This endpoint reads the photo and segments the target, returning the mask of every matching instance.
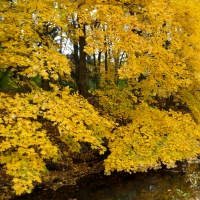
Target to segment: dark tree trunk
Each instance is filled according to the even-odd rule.
[[[77,67],[79,62],[78,52],[79,48],[78,50],[78,44],[74,44],[73,46],[74,50],[73,59],[74,59],[74,63]]]
[[[105,51],[104,57],[105,55],[105,61],[104,65],[105,69],[105,76],[106,74],[105,78],[105,82],[108,83],[108,56],[107,43],[107,38],[105,35],[104,41],[105,39],[104,46],[106,50]]]
[[[98,64],[100,70],[101,62],[101,52],[99,52],[98,57]]]
[[[101,80],[101,74],[100,76],[101,69],[100,71],[101,67],[101,50],[98,55],[98,78],[99,78],[98,83],[98,87],[99,89],[99,85]]]
[[[86,76],[86,53],[84,52],[84,48],[86,44],[85,37],[85,25],[83,28],[84,36],[80,36],[79,39],[79,44],[80,48],[79,50],[80,54],[79,65],[78,76],[79,78],[78,82],[79,94],[83,96],[84,97],[88,96],[87,95],[87,91]]]
[[[105,41],[104,45],[106,49],[105,54],[105,71],[107,75],[108,69],[108,57],[107,44],[107,39],[105,35]]]
[[[95,70],[95,81],[96,89],[100,88],[99,87],[99,66],[98,68],[96,61],[96,57],[94,53],[93,55],[94,64]]]
[[[105,71],[107,75],[108,72],[108,52],[106,50],[105,55]]]
[[[172,107],[170,106],[173,106],[173,95],[170,95],[166,100],[165,106],[165,110],[170,111],[168,110]]]
[[[22,92],[25,93],[31,92],[31,90],[28,85],[28,82],[29,78],[25,76],[21,75],[20,74],[20,79],[23,83]]]
[[[79,57],[78,53],[79,49],[78,44],[74,44],[73,47],[74,51],[73,55],[73,59],[72,62],[73,62],[75,66],[75,70],[72,71],[72,76],[75,80],[77,85],[78,85],[78,81],[79,77],[78,78],[79,70],[78,68],[79,64]]]
[[[50,82],[48,79],[42,79],[42,89],[46,91],[49,91],[50,89],[49,81]]]
[[[118,76],[117,72],[119,68],[119,57],[116,57],[115,60],[115,84],[118,85]]]

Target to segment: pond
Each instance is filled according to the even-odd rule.
[[[19,197],[15,200],[145,200],[166,200],[173,199],[177,200],[182,199],[194,199],[194,189],[190,188],[191,183],[187,181],[188,175],[187,177],[188,171],[187,173],[177,169],[169,170],[165,169],[155,171],[151,170],[146,173],[138,173],[130,175],[125,173],[119,174],[115,173],[110,176],[104,176],[101,174],[81,179],[78,186],[67,186],[62,187],[56,191],[39,188],[29,195],[26,195],[22,197]],[[194,170],[198,171],[200,166],[196,165],[194,168]],[[195,196],[195,200],[198,199],[198,194],[196,191]]]

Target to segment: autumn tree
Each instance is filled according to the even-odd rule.
[[[16,79],[16,83],[27,86],[24,93],[13,95],[2,93],[0,106],[1,112],[0,121],[1,147],[0,161],[5,167],[8,174],[13,176],[14,188],[18,194],[25,192],[30,192],[33,187],[33,181],[41,181],[40,177],[45,171],[45,159],[51,159],[55,161],[60,157],[59,149],[47,136],[46,131],[43,126],[43,120],[46,120],[56,127],[62,140],[68,145],[71,151],[77,151],[81,149],[80,142],[88,142],[102,154],[109,148],[110,155],[104,160],[106,174],[110,174],[113,170],[132,172],[143,171],[160,168],[163,163],[168,167],[174,167],[177,160],[187,159],[199,155],[200,128],[199,124],[200,98],[199,94],[200,82],[198,68],[199,61],[200,23],[198,14],[200,8],[199,1],[194,0],[148,1],[127,0],[97,1],[93,0],[56,2],[50,0],[18,1],[9,2],[5,0],[1,2],[0,10],[2,18],[0,29],[1,57],[0,62],[1,70]],[[93,96],[98,112],[82,97],[87,97],[87,71],[93,72],[98,90],[94,90]],[[54,38],[58,35],[71,41],[73,50],[70,60],[59,52],[60,44],[56,44]],[[70,80],[71,66],[75,67],[75,76],[78,80],[79,94],[73,93],[69,87],[64,87],[60,80]],[[32,79],[42,76],[43,82],[43,87],[39,88]],[[107,138],[107,147],[103,142],[103,138]],[[92,62],[86,62],[86,58],[90,58]],[[35,166],[30,170],[30,165]],[[49,153],[52,148],[52,154]]]
[[[105,109],[109,108],[110,115],[118,120],[118,113],[128,113],[124,118],[125,125],[118,128],[112,136],[109,145],[111,153],[105,161],[106,174],[116,169],[119,171],[123,170],[131,172],[140,171],[145,171],[150,168],[159,169],[162,163],[170,167],[175,166],[176,161],[195,156],[199,153],[198,149],[199,133],[198,112],[199,114],[199,95],[198,91],[199,85],[198,67],[199,59],[199,18],[198,14],[200,6],[198,1],[161,1],[157,2],[153,1],[144,1],[134,4],[130,1],[124,5],[128,13],[135,18],[137,26],[126,30],[129,34],[122,41],[125,43],[127,37],[130,48],[126,51],[127,57],[126,61],[118,72],[120,77],[127,80],[129,91],[132,91],[132,95],[124,95],[124,101],[118,96],[110,94],[114,89],[98,93],[101,100],[107,98],[108,101],[99,101]],[[127,103],[127,107],[122,107],[123,103],[132,100],[132,104]],[[131,111],[127,112],[128,104],[134,108]],[[121,112],[116,107],[117,103]],[[131,122],[127,123],[127,117]],[[108,100],[110,95],[110,102]]]
[[[87,43],[85,50],[89,55],[99,51],[105,53],[105,80],[111,80],[103,82],[101,78],[102,90],[95,91],[95,95],[98,95],[100,107],[100,112],[111,119],[119,123],[119,127],[110,135],[109,146],[111,153],[105,161],[106,173],[114,170],[137,171],[144,171],[150,168],[160,168],[162,163],[170,167],[174,167],[176,161],[195,156],[199,153],[198,149],[199,131],[198,117],[199,109],[199,97],[197,89],[199,88],[198,64],[199,62],[199,17],[197,13],[199,12],[199,1],[186,1],[139,1],[114,2],[104,5],[96,5],[96,11],[91,15],[101,23],[96,29],[88,28],[88,34],[86,38]],[[111,72],[120,56],[123,58],[117,74]],[[119,76],[125,83],[119,91],[119,84],[116,88],[115,76]],[[110,68],[108,70],[108,62],[107,52],[109,52]],[[170,147],[170,151],[165,150],[165,146]],[[192,111],[188,114],[188,107]],[[184,121],[184,126],[179,122]],[[168,125],[171,129],[168,133]],[[189,140],[194,141],[193,145]],[[182,140],[178,140],[179,136]],[[188,155],[186,151],[190,152]]]
[[[73,10],[66,8],[74,6],[70,1],[63,5],[56,4],[56,2],[48,1],[21,1],[15,2],[1,1],[1,10],[4,20],[1,21],[0,37],[0,41],[2,45],[0,64],[2,71],[9,73],[12,78],[16,78],[16,83],[21,85],[26,84],[30,90],[23,91],[23,93],[14,95],[1,93],[0,116],[0,132],[1,136],[0,155],[0,163],[4,164],[7,174],[13,176],[13,187],[17,195],[26,192],[30,193],[33,187],[33,182],[37,181],[41,182],[41,177],[47,170],[45,166],[45,160],[51,159],[55,162],[61,156],[57,146],[51,142],[51,138],[47,137],[46,131],[42,124],[45,120],[51,122],[53,126],[57,127],[61,140],[67,144],[72,151],[79,151],[81,147],[79,142],[87,142],[91,144],[91,148],[98,149],[101,154],[107,149],[102,145],[103,141],[104,133],[109,132],[113,125],[105,119],[99,116],[98,114],[87,101],[77,94],[71,94],[70,88],[64,88],[60,85],[58,80],[62,78],[66,80],[70,77],[70,63],[66,57],[59,52],[51,33],[55,33],[54,28],[59,26],[61,31],[57,33],[64,37],[63,32],[69,32],[70,28],[64,18],[69,17]],[[42,89],[38,88],[32,78],[42,77],[44,84]]]

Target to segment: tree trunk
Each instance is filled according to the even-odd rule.
[[[105,72],[107,75],[108,71],[108,56],[107,43],[107,39],[105,35],[105,41],[104,45],[106,50],[105,53]]]
[[[170,95],[166,100],[165,106],[165,110],[170,111],[168,110],[172,107],[170,106],[173,106],[173,95]]]
[[[50,87],[49,83],[50,81],[46,79],[42,79],[42,89],[46,91],[49,91],[50,89]]]
[[[78,66],[79,60],[78,53],[79,47],[78,49],[78,44],[75,44],[73,45],[74,51],[73,57],[74,63],[77,67]]]
[[[78,78],[79,70],[78,68],[79,64],[79,57],[78,53],[79,49],[78,44],[74,44],[73,47],[74,51],[73,58],[72,62],[73,62],[75,66],[75,70],[72,70],[72,76],[75,80],[77,85],[78,85],[78,81],[79,77]]]
[[[106,49],[105,56],[105,71],[107,75],[108,72],[108,53]]]
[[[96,57],[94,53],[93,55],[94,65],[95,71],[95,75],[94,79],[95,77],[95,81],[96,89],[100,88],[99,87],[99,71],[98,67],[96,63]]]
[[[83,27],[84,36],[80,36],[79,39],[79,44],[80,48],[79,50],[80,52],[79,56],[80,54],[79,65],[79,78],[78,82],[79,94],[86,98],[87,94],[87,90],[86,77],[86,53],[84,52],[84,48],[86,44],[85,37],[85,24]]]
[[[98,87],[98,89],[100,84],[101,78],[101,73],[100,75],[101,69],[101,50],[98,55],[98,80],[99,78]]]
[[[28,85],[28,82],[29,78],[23,75],[20,75],[20,79],[23,83],[24,84],[22,88],[22,92],[25,93],[31,92],[31,90]]]
[[[98,55],[98,64],[100,70],[101,62],[101,50]]]

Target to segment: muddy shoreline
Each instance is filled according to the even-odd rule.
[[[57,199],[56,195],[59,196],[59,200],[62,200],[60,193],[63,195],[63,199],[78,199],[83,200],[79,196],[84,196],[84,192],[90,189],[105,185],[111,185],[121,181],[125,179],[144,179],[148,176],[149,172],[156,172],[152,170],[146,173],[138,173],[130,175],[129,173],[121,172],[114,172],[109,176],[104,176],[104,168],[103,161],[107,155],[100,156],[96,150],[92,150],[82,153],[72,153],[69,155],[63,155],[61,160],[53,164],[51,161],[46,161],[46,166],[49,171],[49,173],[42,177],[42,183],[35,183],[35,188],[31,194],[25,194],[21,196],[16,196],[12,188],[12,177],[7,176],[5,170],[1,165],[0,172],[0,200],[32,200],[36,199],[38,200],[51,199],[55,200]],[[182,163],[178,163],[178,168],[169,170],[170,171],[175,171],[172,173],[182,173]],[[157,174],[161,173],[166,170],[165,168],[156,171]],[[63,153],[65,146],[63,146]]]
[[[44,200],[48,199],[57,200],[64,200],[68,199],[73,200],[80,200],[87,199],[87,196],[90,190],[95,190],[96,188],[107,187],[116,184],[120,182],[131,180],[137,182],[141,182],[145,180],[151,181],[150,183],[154,184],[167,174],[175,176],[181,176],[185,174],[182,170],[182,166],[181,162],[176,169],[172,169],[170,170],[166,169],[156,170],[158,171],[151,170],[145,173],[139,173],[131,174],[123,172],[114,172],[109,176],[105,176],[103,172],[103,162],[93,166],[93,168],[88,169],[87,173],[82,173],[72,174],[73,169],[66,172],[50,171],[48,176],[49,178],[45,177],[46,181],[43,180],[42,184],[37,185],[31,194],[26,194],[18,197],[14,196],[9,200]],[[73,180],[70,181],[70,177],[73,177]],[[54,179],[49,179],[54,176]],[[63,182],[67,180],[69,182]]]

